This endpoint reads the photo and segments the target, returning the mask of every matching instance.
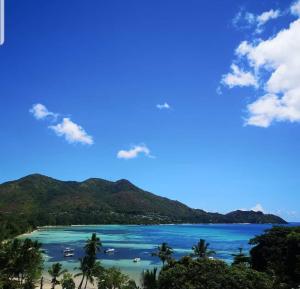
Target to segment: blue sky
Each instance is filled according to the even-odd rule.
[[[278,1],[257,1],[230,0],[226,1],[166,0],[141,1],[59,0],[11,0],[6,2],[5,44],[0,47],[0,183],[33,173],[39,173],[65,180],[83,180],[92,176],[113,180],[125,178],[145,189],[170,198],[179,200],[191,206],[211,211],[227,212],[238,208],[247,209],[263,207],[264,211],[278,214],[289,220],[299,220],[300,154],[300,95],[299,78],[300,74],[299,35],[300,2]]]

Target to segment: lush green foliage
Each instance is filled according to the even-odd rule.
[[[61,283],[62,289],[75,289],[75,282],[74,282],[72,274],[68,273],[64,273],[63,277],[60,283]]]
[[[250,257],[244,254],[243,252],[243,248],[239,248],[239,252],[237,254],[233,254],[234,260],[232,264],[233,265],[239,265],[250,266]]]
[[[58,280],[59,277],[65,273],[67,271],[62,269],[62,264],[58,263],[54,263],[48,271],[48,272],[52,279],[52,281],[51,279],[52,289],[54,289],[56,285],[60,284],[60,282]]]
[[[203,239],[200,239],[198,243],[192,247],[193,253],[191,255],[192,257],[203,258],[207,258],[215,254],[215,251],[211,250],[208,249],[209,245],[209,243],[205,243],[207,242]]]
[[[157,274],[157,268],[152,269],[154,270],[145,270],[142,274],[142,278],[141,282],[144,289],[156,289],[158,285]]]
[[[0,243],[0,283],[3,288],[11,288],[15,289],[20,288],[32,288],[41,275],[43,261],[42,256],[40,249],[41,245],[37,242],[34,242],[28,239],[21,241],[17,239],[12,241],[4,242]]]
[[[165,264],[165,262],[170,262],[172,257],[171,257],[173,253],[173,249],[169,246],[168,245],[167,243],[163,242],[162,244],[157,247],[157,251],[153,253],[152,252],[152,256],[156,256],[161,260],[163,267]]]
[[[99,262],[95,261],[97,260],[96,254],[100,251],[102,245],[100,240],[95,233],[93,233],[91,239],[88,239],[84,248],[85,250],[85,256],[81,259],[80,260],[80,268],[81,273],[77,274],[78,276],[81,275],[82,277],[81,281],[79,285],[78,289],[82,289],[85,280],[85,282],[84,289],[87,287],[87,283],[89,282],[93,284],[94,284],[94,278],[98,276],[102,273],[103,269]]]
[[[250,252],[252,268],[259,271],[266,272],[272,276],[276,276],[277,283],[282,283],[281,286],[283,289],[286,283],[286,288],[293,288],[300,285],[300,227],[273,227],[264,234],[256,237],[249,242],[253,245],[255,245]]]
[[[113,267],[102,271],[98,278],[98,289],[136,289],[137,287],[134,281],[129,279],[129,277],[121,272],[118,268]]]
[[[112,182],[100,179],[89,179],[83,182],[64,182],[40,175],[32,175],[0,185],[0,241],[30,230],[36,226],[51,225],[90,224],[145,224],[168,223],[181,223],[185,222],[196,223],[233,223],[237,222],[258,223],[285,223],[282,219],[273,215],[268,215],[258,212],[250,212],[236,211],[225,215],[214,213],[208,213],[202,210],[194,210],[179,202],[170,200],[150,193],[138,188],[126,180],[120,180],[116,182]]]
[[[210,260],[206,258],[193,259],[190,257],[185,257],[180,260],[167,265],[161,272],[159,276],[158,283],[159,284],[158,289],[238,289],[273,289],[273,283],[271,278],[267,275],[242,266],[230,266],[223,262],[218,260]]]

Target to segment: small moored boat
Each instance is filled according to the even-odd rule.
[[[139,257],[135,258],[134,257],[133,262],[135,262],[136,263],[141,261],[141,258],[137,258]]]
[[[69,248],[65,248],[63,251],[64,257],[70,257],[74,256],[74,249]]]
[[[113,253],[115,252],[115,249],[113,248],[109,248],[104,251],[106,254]]]

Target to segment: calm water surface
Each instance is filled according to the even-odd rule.
[[[95,232],[101,238],[103,249],[112,248],[116,250],[114,254],[107,254],[100,252],[98,256],[104,266],[116,266],[136,280],[138,280],[142,270],[160,266],[159,259],[150,255],[161,242],[167,242],[174,250],[174,257],[177,258],[192,253],[191,248],[201,237],[210,243],[210,248],[217,252],[216,257],[227,262],[232,262],[232,254],[237,252],[238,248],[241,247],[247,252],[250,247],[248,243],[249,239],[264,232],[264,230],[271,228],[271,225],[230,224],[202,224],[196,225],[155,225],[151,226],[131,225],[108,225],[86,226],[75,226],[48,228],[44,228],[25,236],[38,241],[42,243],[46,254],[45,259],[45,270],[54,262],[61,262],[70,271],[77,271],[73,269],[78,266],[78,260],[83,254],[83,247],[87,239]],[[64,258],[62,252],[65,247],[70,247],[75,249],[75,256],[70,258]],[[141,262],[135,264],[132,260],[136,257],[141,258]]]

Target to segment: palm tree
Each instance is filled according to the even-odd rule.
[[[82,278],[78,287],[78,289],[81,289],[83,284],[83,282],[86,276],[88,269],[87,261],[87,257],[86,256],[84,257],[79,259],[80,265],[77,269],[76,267],[75,270],[80,270],[80,273],[77,273],[75,276],[75,277],[80,276],[82,276]]]
[[[102,244],[101,243],[100,238],[97,237],[96,233],[93,233],[91,239],[88,239],[84,248],[85,250],[85,256],[81,259],[80,260],[80,265],[79,270],[80,268],[81,273],[77,274],[77,276],[82,275],[82,278],[80,283],[78,289],[81,289],[83,285],[84,279],[86,279],[85,286],[84,288],[86,288],[88,280],[92,281],[93,282],[94,273],[98,270],[100,265],[96,262],[96,258],[97,252],[99,252],[101,248]]]
[[[42,275],[40,282],[40,289],[43,289],[44,279],[44,278]]]
[[[49,268],[48,272],[52,278],[51,282],[52,286],[51,288],[54,289],[56,285],[58,285],[60,282],[56,279],[59,277],[63,274],[67,272],[67,270],[62,270],[62,264],[60,263],[54,263],[50,269]]]
[[[212,255],[216,254],[216,252],[212,250],[208,250],[208,248],[210,244],[205,241],[204,239],[200,239],[200,240],[197,244],[192,247],[192,250],[195,252],[191,254],[193,257],[202,258],[207,258]]]
[[[89,258],[96,259],[96,255],[98,251],[99,253],[102,245],[102,244],[100,240],[101,239],[97,237],[96,233],[93,233],[91,239],[88,239],[84,248],[85,248],[86,257],[87,255]]]
[[[240,265],[238,264],[248,265],[250,261],[250,258],[243,253],[243,248],[239,248],[239,252],[236,254],[232,254],[233,258],[234,256],[234,260],[232,264],[233,265]]]
[[[162,261],[163,267],[164,267],[166,260],[168,263],[171,259],[171,255],[173,254],[173,249],[165,242],[164,242],[159,246],[157,247],[157,251],[153,253],[152,252],[152,256],[156,256]]]
[[[75,283],[73,279],[72,274],[68,273],[65,273],[62,278],[61,283],[62,289],[75,289]]]
[[[89,282],[93,285],[94,283],[94,277],[100,276],[104,269],[100,264],[100,262],[94,262],[94,263],[87,266],[86,277],[86,279],[84,289],[86,289],[88,281]]]
[[[141,282],[143,287],[143,289],[157,289],[157,268],[152,269],[154,270],[145,270],[142,274],[142,278]]]

